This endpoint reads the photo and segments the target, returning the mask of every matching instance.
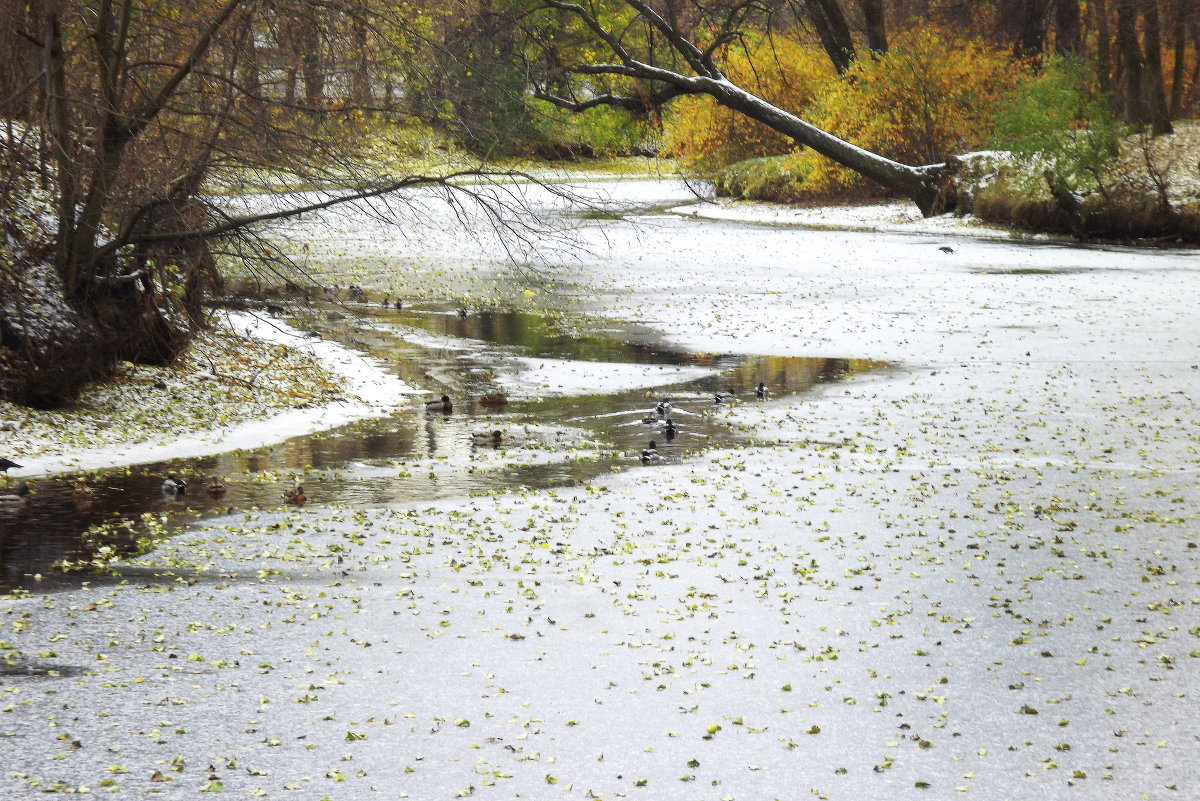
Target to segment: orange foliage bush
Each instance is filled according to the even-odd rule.
[[[721,106],[707,96],[678,98],[664,122],[667,144],[665,154],[679,159],[688,167],[707,172],[747,158],[786,154],[793,148],[792,140],[762,124]],[[819,89],[834,76],[834,72],[824,51],[780,38],[769,40],[764,38],[744,46],[729,46],[725,51],[721,67],[730,80],[781,108],[798,113],[811,103]]]
[[[940,162],[948,155],[978,148],[990,137],[996,112],[1015,89],[1018,77],[1026,67],[1006,53],[979,40],[964,39],[928,26],[903,33],[895,38],[888,53],[877,61],[860,57],[845,75],[828,81],[817,100],[806,111],[806,120],[854,144],[902,162],[915,165]],[[801,150],[788,159],[791,171],[805,177],[805,191],[822,195],[862,185],[862,178],[811,151]]]

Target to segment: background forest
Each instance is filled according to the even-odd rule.
[[[735,2],[500,0],[385,2],[381,0],[193,0],[187,3],[121,0],[0,0],[0,196],[6,245],[0,251],[0,396],[35,405],[57,405],[122,360],[163,364],[175,359],[204,320],[204,297],[222,289],[222,265],[234,260],[254,272],[303,281],[263,237],[269,221],[353,198],[388,197],[407,187],[436,184],[452,194],[465,174],[482,180],[526,162],[638,155],[667,158],[730,194],[786,201],[825,202],[891,193],[915,199],[926,213],[953,208],[1011,225],[1090,236],[1197,238],[1198,170],[1188,125],[1167,138],[1196,109],[1200,63],[1200,7],[1189,0],[767,0]],[[271,214],[236,216],[223,197],[288,189],[329,189],[330,196],[288,195]]]

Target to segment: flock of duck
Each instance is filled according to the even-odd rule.
[[[670,399],[661,399],[654,405],[653,414],[647,414],[641,421],[647,424],[662,424],[664,436],[668,442],[675,440],[679,431],[671,416],[673,405]],[[27,483],[22,482],[15,493],[0,495],[0,517],[17,515],[29,509],[32,502],[32,493]],[[160,485],[161,494],[167,498],[179,498],[187,495],[188,483],[183,479],[171,473]],[[90,507],[96,491],[81,478],[71,494],[77,506]],[[447,393],[425,403],[426,413],[448,415],[453,413],[453,401]],[[505,439],[503,431],[497,429],[492,431],[472,433],[472,440],[475,444],[499,447]],[[204,487],[204,492],[213,498],[225,495],[227,488],[222,476],[210,475]],[[508,406],[507,396],[499,393],[482,395],[478,402],[486,408],[499,409]],[[659,462],[663,459],[657,449],[657,441],[652,439],[640,454],[640,460],[644,465]],[[302,507],[308,500],[302,484],[284,492],[284,501]],[[731,389],[714,393],[713,402],[718,405],[734,403],[737,399],[735,392]],[[23,466],[7,458],[0,456],[0,473],[6,474],[9,469]],[[760,381],[753,395],[760,400],[770,398],[770,389]]]

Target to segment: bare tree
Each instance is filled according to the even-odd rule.
[[[419,184],[449,186],[449,176],[393,175],[364,149],[359,115],[374,83],[395,53],[361,49],[365,27],[367,44],[415,36],[402,12],[383,0],[239,0],[178,4],[163,0],[46,0],[1,6],[0,29],[12,24],[36,57],[33,75],[19,90],[31,122],[0,141],[0,173],[27,171],[31,155],[44,149],[53,168],[41,183],[54,205],[53,241],[39,241],[5,214],[4,234],[17,242],[0,261],[0,394],[42,406],[68,399],[82,382],[107,375],[120,360],[165,363],[176,357],[203,321],[202,304],[206,289],[219,283],[212,243],[253,235],[261,223],[329,205],[388,195]],[[205,183],[218,180],[230,191],[270,188],[284,170],[306,186],[330,190],[316,202],[296,196],[268,214],[234,216],[205,194]],[[19,208],[38,181],[7,180],[0,203]],[[293,63],[299,63],[303,90],[297,103]],[[241,251],[261,259],[260,247]]]

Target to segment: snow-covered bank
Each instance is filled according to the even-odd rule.
[[[89,414],[89,408],[61,413],[38,413],[11,407],[6,411],[28,417],[0,432],[0,442],[8,455],[23,465],[8,474],[20,478],[99,469],[202,456],[272,444],[302,434],[328,429],[350,421],[389,414],[413,389],[368,358],[332,341],[311,338],[281,322],[241,313],[229,313],[225,324],[236,333],[268,346],[282,347],[260,357],[271,364],[238,363],[239,353],[220,354],[233,359],[226,379],[214,375],[204,359],[193,359],[188,370],[145,371],[136,383],[100,388],[95,403],[105,414]],[[297,388],[285,388],[286,401],[278,401],[279,393],[229,399],[226,382],[235,382],[244,388],[266,377],[293,380]],[[259,375],[277,361],[287,375]]]
[[[925,219],[913,203],[898,202],[856,205],[816,206],[795,206],[786,204],[718,198],[714,200],[674,207],[670,211],[675,214],[706,219],[777,225],[793,225],[832,230],[925,234],[1003,240],[1022,238],[1049,239],[1017,234],[1008,230],[990,226],[971,216],[960,217],[950,213]]]

